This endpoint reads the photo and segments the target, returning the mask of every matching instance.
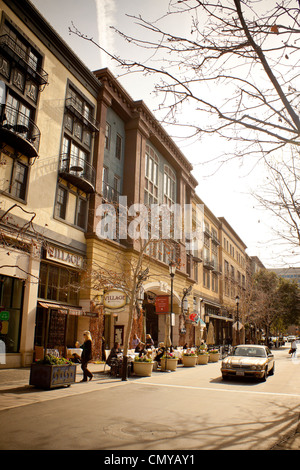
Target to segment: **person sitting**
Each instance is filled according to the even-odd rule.
[[[165,352],[165,347],[164,343],[159,343],[159,348],[157,350],[156,357],[155,355],[154,361],[156,361],[160,364],[161,359]]]
[[[115,341],[114,346],[111,350],[109,355],[106,361],[106,364],[110,366],[113,358],[117,358],[119,353],[121,353],[120,345],[117,341],[116,343]]]
[[[147,334],[146,337],[146,347],[147,349],[155,347],[154,346],[154,342],[150,334]]]
[[[145,344],[141,342],[140,342],[135,349],[135,352],[138,353],[139,353],[139,357],[141,357],[141,356],[146,354],[148,352],[145,349]]]

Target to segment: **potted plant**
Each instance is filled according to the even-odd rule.
[[[163,356],[161,359],[161,370],[165,370],[176,371],[177,366],[178,362],[178,359],[173,352],[171,352],[167,351]]]
[[[197,363],[198,365],[202,365],[207,364],[209,359],[209,355],[207,351],[204,349],[199,349],[197,353],[198,357],[197,359]]]
[[[142,376],[147,376],[147,377],[151,376],[153,368],[154,363],[151,358],[150,358],[146,356],[140,356],[142,357],[136,356],[133,365],[133,370],[135,374],[135,375]]]
[[[66,359],[62,358],[58,358],[52,355],[46,355],[44,358],[32,364],[31,363],[30,378],[29,384],[38,387],[38,388],[51,389],[59,387],[68,386],[75,382],[76,374],[76,365],[70,361]]]
[[[187,349],[183,354],[182,358],[182,362],[184,367],[194,367],[197,363],[198,356],[197,355],[195,351]]]
[[[209,362],[218,362],[220,355],[219,350],[217,349],[212,349],[210,350],[209,351]]]

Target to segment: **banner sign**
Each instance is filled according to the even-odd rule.
[[[169,313],[169,296],[156,296],[155,305],[156,313],[158,314]]]

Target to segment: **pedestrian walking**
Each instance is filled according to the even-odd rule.
[[[297,344],[296,340],[293,340],[291,344],[291,350],[290,348],[291,357],[297,357]]]
[[[83,334],[84,339],[84,343],[79,347],[82,349],[81,362],[81,366],[83,373],[83,378],[80,382],[86,382],[88,377],[90,381],[93,377],[93,374],[89,371],[87,367],[88,363],[92,358],[92,340],[91,335],[89,331],[85,331]]]

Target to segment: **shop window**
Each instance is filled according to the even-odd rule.
[[[42,262],[40,268],[40,275],[38,297],[42,299],[63,302],[74,305],[78,304],[78,292],[76,288],[79,283],[79,272],[64,267],[60,267],[47,263]]]
[[[0,275],[0,304],[1,306],[0,311],[8,312],[0,323],[0,340],[4,342],[6,351],[6,353],[15,353],[19,352],[19,348],[21,327],[22,314],[23,292],[23,288],[24,284],[22,280],[6,276]]]

